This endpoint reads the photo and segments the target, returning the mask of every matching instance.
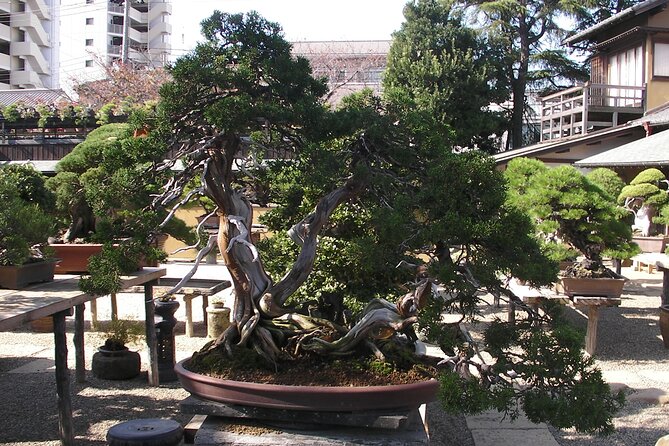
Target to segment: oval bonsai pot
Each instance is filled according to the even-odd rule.
[[[193,395],[202,399],[231,404],[259,407],[295,410],[336,412],[404,408],[416,408],[422,404],[436,400],[439,382],[433,379],[411,384],[361,387],[295,386],[243,382],[216,378],[192,372],[184,368],[189,359],[177,362],[175,369],[182,386]]]

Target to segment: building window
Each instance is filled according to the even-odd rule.
[[[90,68],[88,67],[93,67],[93,60],[86,60],[85,63],[85,67]]]
[[[654,44],[653,67],[653,76],[665,76],[669,77],[669,43],[661,43],[657,42]]]
[[[93,46],[93,39],[86,39],[85,41],[85,45],[88,46]]]
[[[88,18],[86,18],[85,21],[86,25],[93,25],[94,23],[94,18],[90,17]]]

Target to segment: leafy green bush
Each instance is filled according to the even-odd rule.
[[[55,233],[54,218],[47,214],[46,209],[52,208],[53,198],[44,185],[44,177],[30,166],[15,166],[0,166],[0,215],[0,265],[21,265],[33,259],[44,258],[44,247],[47,243],[47,238]]]

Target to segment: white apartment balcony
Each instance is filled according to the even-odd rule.
[[[164,22],[155,22],[155,25],[149,25],[148,37],[149,41],[153,40],[163,34],[171,34],[172,30],[171,24]]]
[[[113,34],[121,36],[123,35],[123,25],[113,24],[109,23],[108,26],[107,32],[111,34]]]
[[[152,42],[150,43],[149,48],[150,52],[153,53],[168,52],[171,48],[171,44],[168,42],[163,42],[160,40],[156,40],[158,41]]]
[[[28,13],[16,13],[11,15],[11,27],[18,28],[27,31],[33,41],[42,46],[50,46],[50,40],[48,35],[44,28],[42,23],[36,15]]]
[[[121,55],[121,46],[119,45],[108,45],[107,48],[107,53],[108,55],[119,56]]]
[[[45,20],[50,20],[51,16],[49,12],[49,8],[43,0],[24,0],[30,7],[31,11],[35,13],[40,19]]]
[[[30,65],[32,69],[40,74],[50,74],[49,64],[42,54],[39,47],[33,42],[12,42],[10,45],[10,53],[14,56],[23,56]]]
[[[107,8],[108,12],[123,14],[124,14],[124,6],[115,4],[113,3],[109,3]]]
[[[0,41],[9,42],[11,41],[11,29],[8,25],[0,24]]]
[[[645,109],[645,87],[585,83],[585,85],[573,87],[551,95],[541,98],[541,141],[553,140],[578,135],[584,135],[590,132],[616,126],[627,121],[641,117]]]
[[[171,2],[163,1],[158,2],[153,0],[150,4],[149,13],[148,12],[149,18],[149,22],[152,22],[158,17],[165,14],[172,14],[172,6]]]
[[[130,28],[128,30],[128,36],[130,40],[135,42],[137,43],[144,44],[148,43],[148,33],[146,32],[137,31],[136,29]]]
[[[130,19],[140,23],[151,23],[163,15],[170,15],[172,12],[172,4],[168,2],[154,2],[150,2],[148,12],[143,12],[132,7],[129,10],[129,15]],[[117,12],[115,6],[113,11],[111,5],[109,11]],[[120,7],[120,12],[123,13],[123,7]]]
[[[141,12],[131,7],[129,10],[128,14],[130,19],[136,22],[145,24],[149,22],[148,17],[148,13],[145,12]]]
[[[11,56],[6,54],[0,53],[0,70],[10,71],[11,69]]]
[[[25,88],[42,88],[43,84],[39,76],[36,72],[32,71],[15,71],[10,71],[10,84],[14,86],[19,86]]]

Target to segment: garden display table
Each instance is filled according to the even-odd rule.
[[[527,304],[531,306],[536,310],[541,302],[550,300],[565,305],[569,305],[579,308],[587,308],[587,324],[585,340],[585,349],[588,354],[592,355],[596,352],[597,338],[597,330],[599,314],[599,308],[604,307],[620,306],[621,298],[613,298],[605,296],[575,296],[571,297],[557,293],[552,289],[544,287],[539,288],[535,288],[518,283],[514,278],[509,283],[509,287],[510,291]],[[515,304],[510,301],[509,308],[509,322],[515,321]]]
[[[200,264],[195,274],[185,284],[178,294],[183,296],[185,306],[186,320],[185,334],[189,337],[194,336],[194,331],[192,307],[192,300],[198,297],[202,297],[202,308],[205,333],[207,330],[207,316],[206,309],[208,306],[208,297],[232,286],[229,279],[227,269],[224,265],[208,264]],[[160,265],[166,269],[166,274],[158,280],[158,286],[166,286],[173,287],[193,268],[193,263],[167,263]]]
[[[75,320],[74,343],[75,347],[75,375],[78,382],[85,381],[84,332],[84,304],[95,299],[79,290],[79,276],[65,275],[57,275],[54,281],[36,285],[20,290],[0,289],[0,331],[12,330],[28,322],[51,316],[54,322],[54,333],[56,380],[61,444],[70,446],[74,444],[71,401],[69,390],[69,372],[67,364],[66,316],[71,316],[74,308]],[[133,274],[121,278],[123,288],[144,285],[147,316],[147,321],[153,321],[153,304],[152,287],[159,277],[165,274],[165,270],[158,268],[145,268]],[[149,373],[150,383],[153,377],[157,386],[157,366],[155,362],[155,334],[153,323],[147,323],[147,342],[149,346],[151,362]]]
[[[639,265],[648,265],[649,273],[651,272],[651,268],[656,268],[663,273],[663,284],[661,298],[661,306],[665,306],[669,305],[669,255],[661,253],[643,253],[636,256],[632,257],[632,261]]]

